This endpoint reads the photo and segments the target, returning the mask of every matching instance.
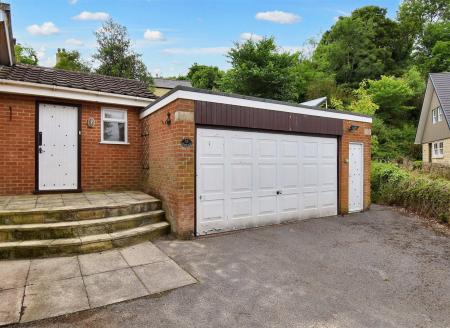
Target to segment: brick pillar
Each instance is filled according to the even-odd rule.
[[[343,120],[343,134],[339,141],[340,153],[340,161],[339,165],[340,177],[339,187],[340,203],[340,214],[348,214],[348,179],[349,173],[348,169],[349,149],[349,142],[361,142],[364,146],[364,209],[368,209],[371,203],[370,192],[371,141],[371,124],[360,122]],[[355,125],[359,127],[356,131],[349,131],[350,125]]]

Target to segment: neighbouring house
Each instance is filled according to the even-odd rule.
[[[182,80],[178,80],[163,78],[155,77],[154,79],[153,77],[154,83],[153,93],[157,96],[160,97],[164,95],[173,89],[178,86],[182,86],[191,87],[191,83],[188,81]]]
[[[415,144],[422,144],[422,159],[424,164],[437,164],[450,165],[450,73],[430,73],[426,90],[416,135]]]
[[[159,198],[173,233],[182,238],[303,219],[323,217],[366,210],[370,205],[371,117],[360,114],[272,100],[203,90],[179,85],[158,99],[139,81],[39,67],[14,64],[12,33],[4,27],[0,39],[0,149],[2,156],[0,163],[0,195],[8,195],[37,193],[124,190],[141,190]]]

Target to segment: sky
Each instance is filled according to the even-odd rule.
[[[89,60],[96,47],[94,33],[108,17],[127,27],[135,51],[141,54],[144,62],[153,76],[174,76],[185,74],[193,63],[217,66],[222,69],[230,68],[225,52],[235,43],[250,38],[257,40],[264,36],[273,36],[278,44],[283,50],[290,51],[302,50],[308,53],[307,41],[312,38],[319,39],[320,35],[331,27],[339,16],[349,15],[354,9],[367,5],[376,5],[387,9],[389,17],[394,18],[399,4],[398,0],[244,0],[10,0],[12,13],[13,33],[18,43],[33,47],[38,52],[40,66],[54,66],[57,48],[62,48],[80,51],[84,60]]]

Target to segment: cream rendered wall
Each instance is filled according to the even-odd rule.
[[[450,138],[450,129],[446,120],[444,116],[442,121],[435,124],[433,124],[432,119],[432,110],[440,105],[439,101],[435,92],[434,92],[431,100],[427,118],[425,125],[424,130],[422,141],[423,144],[439,140]]]

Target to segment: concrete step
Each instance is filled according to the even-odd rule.
[[[110,233],[96,234],[73,238],[66,238],[38,240],[18,241],[0,242],[0,259],[34,258],[41,257],[61,256],[102,251],[117,247],[122,247],[138,243],[149,240],[152,240],[169,232],[170,226],[168,222],[162,221],[148,224],[135,228],[117,231]]]
[[[71,207],[72,206],[56,207],[48,209],[44,208],[36,208],[25,210],[0,210],[0,225],[9,225],[47,223],[74,221],[97,219],[134,214],[144,212],[159,210],[161,209],[161,201],[155,198],[150,200],[138,201],[126,204],[115,205],[101,204]]]
[[[121,230],[135,228],[147,224],[159,222],[164,220],[164,211],[159,210],[141,213],[96,219],[48,223],[19,224],[13,225],[0,225],[0,241],[16,241],[39,240],[50,239],[73,238],[91,235],[95,235],[115,232]]]

